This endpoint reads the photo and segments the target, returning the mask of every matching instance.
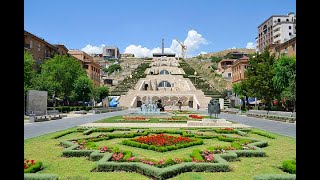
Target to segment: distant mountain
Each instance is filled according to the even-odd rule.
[[[256,52],[256,50],[254,49],[238,48],[236,49],[230,49],[224,50],[217,52],[213,52],[205,54],[199,55],[200,56],[203,58],[209,58],[213,56],[217,56],[222,57],[226,55],[230,52],[234,52],[235,51],[240,52],[244,52],[246,54],[252,54]]]

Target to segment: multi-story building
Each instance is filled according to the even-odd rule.
[[[69,50],[68,53],[74,57],[80,62],[82,66],[86,71],[89,78],[93,81],[95,86],[100,86],[100,68],[99,64],[96,63],[93,59],[93,57],[82,51],[76,50]]]
[[[223,78],[231,79],[232,77],[232,66],[234,61],[238,59],[224,59],[222,60],[217,64],[217,68],[216,73],[221,74]]]
[[[296,36],[293,36],[292,38],[280,44],[275,44],[277,45],[270,46],[270,51],[273,55],[274,53],[277,59],[282,54],[289,56],[295,56],[296,54]]]
[[[70,51],[62,44],[55,44],[53,45],[57,47],[57,51],[59,55],[68,55],[68,51]]]
[[[232,68],[232,83],[236,83],[241,81],[245,79],[246,78],[245,74],[246,68],[247,70],[248,62],[249,58],[246,56],[243,57],[239,59],[234,61],[233,64],[231,68]]]
[[[258,26],[258,37],[257,35],[256,40],[257,48],[258,52],[262,52],[264,49],[273,44],[280,44],[284,42],[289,39],[290,39],[291,36],[296,34],[296,16],[291,12],[287,15],[273,15]]]
[[[24,46],[25,50],[27,50],[32,54],[33,58],[35,61],[35,67],[33,67],[37,70],[39,70],[40,66],[46,59],[51,58],[55,55],[54,54],[58,52],[58,48],[55,46],[49,43],[42,38],[38,37],[33,34],[29,33],[31,32],[24,31]]]
[[[120,59],[120,53],[118,48],[116,47],[109,46],[105,46],[104,48],[103,46],[103,52],[102,54],[105,60],[110,59]]]

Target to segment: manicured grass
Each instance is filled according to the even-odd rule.
[[[50,173],[59,175],[60,178],[77,177],[83,177],[91,179],[151,179],[138,173],[118,172],[89,172],[95,168],[97,162],[89,161],[87,157],[71,157],[67,158],[61,156],[65,147],[59,146],[59,141],[75,138],[87,137],[80,132],[76,132],[71,134],[66,135],[57,139],[52,139],[53,136],[62,132],[72,130],[72,129],[61,131],[25,140],[24,143],[24,157],[27,159],[32,159],[43,162],[44,169],[38,173]],[[285,172],[278,168],[284,160],[291,159],[295,159],[296,155],[296,139],[275,134],[276,139],[272,139],[255,134],[249,133],[247,137],[259,140],[265,140],[269,142],[269,146],[262,149],[267,153],[267,157],[249,157],[251,158],[241,157],[239,161],[229,163],[232,169],[232,172],[215,172],[211,173],[199,172],[192,172],[184,173],[170,179],[213,179],[217,180],[228,179],[241,179],[245,180],[250,179],[255,175],[268,173],[279,174],[284,174]],[[204,139],[204,144],[162,153],[144,149],[126,146],[119,143],[126,138],[117,138],[119,139],[114,139],[96,142],[97,146],[107,146],[112,147],[116,146],[120,148],[120,150],[130,150],[135,155],[146,158],[151,158],[156,160],[172,158],[179,158],[188,157],[191,153],[193,149],[205,150],[207,148],[216,144],[225,145],[231,144],[228,142],[222,142],[215,139]],[[89,135],[92,136],[100,134],[100,132],[96,132]],[[160,128],[151,128],[154,129],[162,129]],[[211,133],[209,132],[200,132],[203,133]],[[192,130],[192,132],[196,132],[196,130]],[[136,129],[131,131],[138,131]],[[175,128],[169,128],[173,130]],[[121,133],[119,131],[115,133]]]

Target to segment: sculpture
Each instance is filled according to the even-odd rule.
[[[220,104],[219,102],[214,100],[215,99],[211,99],[209,104],[208,105],[208,112],[210,116],[211,119],[212,114],[215,114],[215,118],[219,117],[218,116],[219,113],[220,115]]]
[[[116,99],[112,98],[109,104],[109,107],[117,107],[117,106],[119,103]]]

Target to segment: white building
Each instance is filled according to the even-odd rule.
[[[296,16],[292,12],[287,15],[273,15],[258,26],[258,35],[256,38],[257,50],[260,52],[264,50],[267,47],[272,44],[280,44],[284,42],[289,39],[290,39],[290,36],[296,35]]]

